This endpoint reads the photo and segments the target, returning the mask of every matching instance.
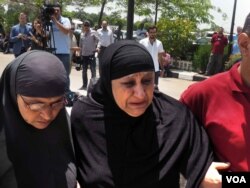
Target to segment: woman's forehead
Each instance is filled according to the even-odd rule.
[[[121,78],[130,78],[138,76],[144,76],[151,75],[155,72],[151,71],[147,71],[143,72],[138,72],[131,74],[127,75]]]

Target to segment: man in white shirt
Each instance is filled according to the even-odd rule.
[[[105,20],[103,20],[102,23],[102,28],[101,28],[97,30],[99,41],[97,47],[99,62],[99,74],[101,74],[100,70],[101,58],[104,51],[106,47],[107,47],[114,42],[114,39],[112,30],[108,28],[108,22]]]
[[[145,39],[140,40],[140,43],[144,45],[147,49],[151,55],[153,59],[154,63],[155,73],[155,88],[158,89],[158,82],[160,74],[160,67],[163,71],[162,59],[162,56],[164,52],[164,51],[163,47],[162,42],[157,39],[156,40],[157,31],[157,27],[155,26],[150,26],[148,29],[148,37],[144,38]]]

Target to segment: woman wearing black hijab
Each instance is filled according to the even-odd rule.
[[[166,188],[175,188],[179,187],[179,173],[182,173],[187,180],[186,187],[195,188],[199,186],[208,168],[212,161],[212,155],[207,136],[201,126],[199,126],[190,111],[179,102],[172,98],[154,90],[154,67],[152,58],[145,48],[139,44],[133,41],[120,41],[109,46],[105,51],[102,67],[102,75],[97,83],[87,97],[83,97],[74,104],[71,115],[72,129],[78,172],[78,180],[81,186],[85,188]]]
[[[0,82],[0,124],[3,125],[6,134],[7,150],[8,156],[14,167],[17,182],[19,188],[74,188],[76,185],[76,171],[74,163],[74,157],[71,139],[70,137],[67,113],[64,106],[64,94],[66,86],[66,72],[60,60],[52,54],[47,52],[34,50],[23,54],[14,60],[7,66],[2,75]]]
[[[12,163],[9,160],[7,154],[6,147],[6,143],[4,131],[1,124],[0,125],[0,188],[17,188],[17,185],[16,180]]]

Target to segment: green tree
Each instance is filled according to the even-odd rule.
[[[195,25],[192,21],[185,19],[170,19],[162,18],[158,21],[157,25],[158,29],[158,37],[162,42],[166,51],[170,53],[172,56],[177,57],[186,57],[191,45],[194,38],[194,36],[191,32],[195,30]]]

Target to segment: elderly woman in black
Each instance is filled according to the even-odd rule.
[[[56,56],[44,51],[33,50],[25,53],[14,60],[7,66],[2,75],[0,82],[0,124],[3,125],[6,134],[7,152],[8,156],[13,165],[17,182],[19,188],[74,188],[76,185],[76,170],[74,162],[74,156],[69,129],[69,121],[64,105],[64,94],[66,86],[66,72],[61,62]]]
[[[179,174],[181,173],[187,180],[186,187],[193,188],[199,187],[212,161],[212,155],[209,144],[208,138],[203,129],[196,121],[190,111],[180,103],[174,99],[158,91],[154,91],[154,66],[152,58],[145,48],[139,44],[133,41],[120,41],[106,48],[102,66],[102,74],[99,80],[93,87],[88,96],[80,98],[73,106],[71,117],[73,138],[74,142],[78,172],[78,179],[81,186],[85,188],[99,188],[103,187],[108,188],[118,187],[127,188],[175,188],[179,187]]]

